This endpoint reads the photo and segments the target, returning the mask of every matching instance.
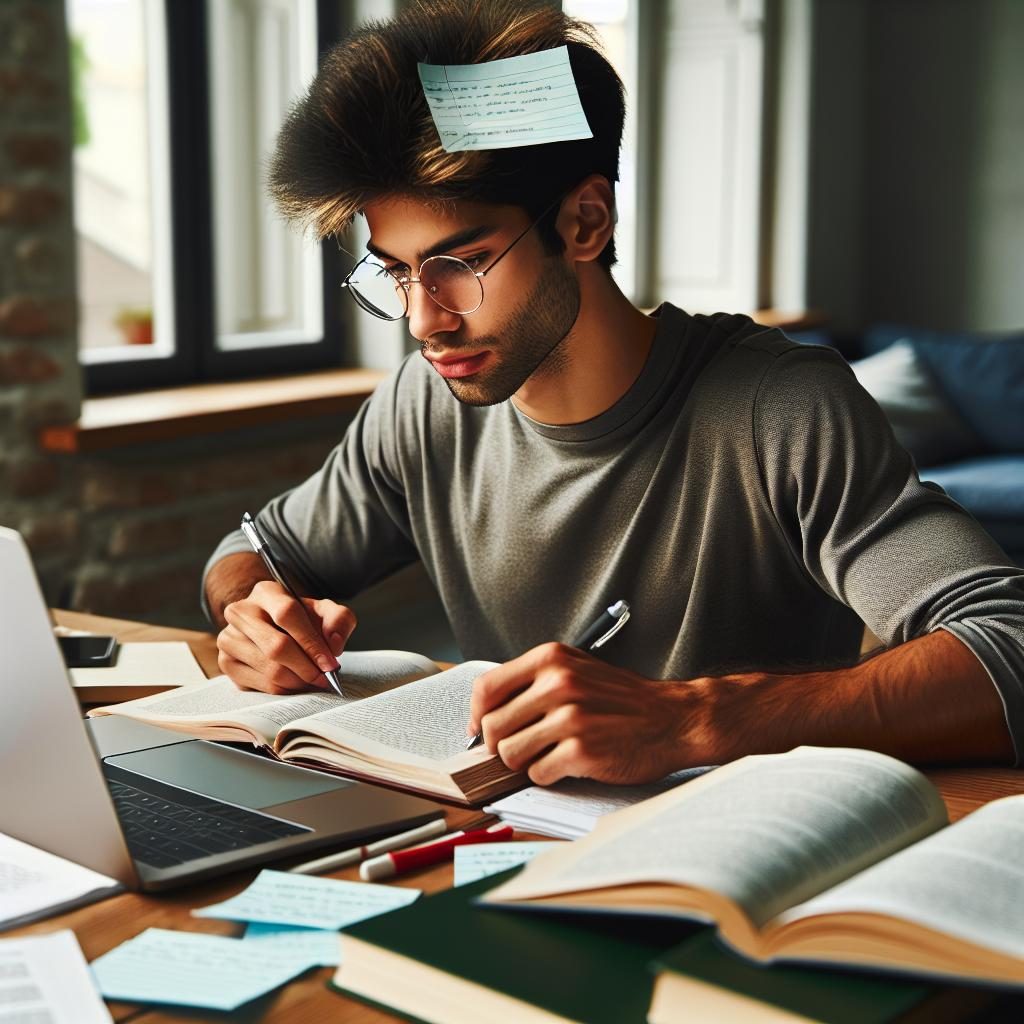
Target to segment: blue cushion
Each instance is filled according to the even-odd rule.
[[[1024,455],[993,455],[969,459],[939,467],[920,469],[920,479],[937,483],[955,500],[969,511],[1010,556],[1020,564],[1024,564]]]
[[[1024,334],[997,337],[967,334],[950,334],[892,325],[880,325],[868,331],[865,337],[865,350],[877,353],[899,339],[908,339],[923,365],[932,376],[941,392],[989,449],[1001,452],[1024,453]]]
[[[876,401],[885,413],[900,444],[909,451],[918,465],[939,464],[983,451],[985,447],[943,396],[909,341],[900,339],[884,350],[850,364],[860,383]]]
[[[979,518],[1024,522],[1024,455],[989,455],[967,459],[941,466],[920,469],[920,478],[937,483],[952,497]]]

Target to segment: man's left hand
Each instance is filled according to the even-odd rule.
[[[652,781],[684,766],[709,763],[701,738],[708,733],[702,724],[701,682],[657,682],[601,661],[577,649],[558,643],[543,644],[477,678],[474,685],[468,734],[482,733],[488,749],[514,770],[524,770],[535,784],[549,785],[565,777],[584,777],[611,783],[630,784]]]

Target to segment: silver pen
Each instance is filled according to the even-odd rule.
[[[589,626],[572,646],[589,651],[596,651],[611,639],[626,623],[630,617],[630,609],[627,601],[619,600],[604,610],[598,618]],[[468,743],[466,749],[471,750],[484,740],[480,731]]]
[[[242,517],[240,528],[253,549],[261,558],[271,575],[298,603],[312,626],[319,631],[319,625],[313,621],[303,601],[287,577],[283,565],[274,555],[266,539],[258,527],[255,520],[246,512]],[[325,670],[324,674],[335,693],[340,696],[345,697],[337,670]]]

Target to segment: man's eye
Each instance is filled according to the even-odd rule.
[[[469,266],[475,270],[486,261],[486,254],[479,254],[461,258]]]
[[[384,270],[391,275],[397,278],[405,277],[409,275],[409,268],[404,265],[397,264],[392,266],[385,266]]]

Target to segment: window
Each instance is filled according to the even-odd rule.
[[[284,115],[315,73],[318,53],[338,36],[333,3],[319,0],[67,0],[74,111],[74,192],[78,255],[81,357],[89,391],[124,390],[339,365],[342,339],[338,289],[326,285],[339,279],[336,248],[306,241],[277,217],[266,194],[264,175],[268,157]]]
[[[669,300],[693,312],[750,311],[772,297],[763,264],[770,240],[764,237],[762,209],[774,198],[765,194],[766,164],[762,135],[766,102],[764,57],[767,21],[778,5],[766,5],[765,0],[667,0],[663,4],[638,0],[563,0],[563,10],[594,23],[627,90],[627,111],[617,192],[619,264],[614,275],[628,297],[644,307]]]

